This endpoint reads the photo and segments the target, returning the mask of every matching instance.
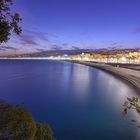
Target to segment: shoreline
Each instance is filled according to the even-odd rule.
[[[100,70],[104,71],[122,80],[128,84],[139,94],[140,94],[140,71],[129,69],[128,68],[116,67],[110,65],[99,63],[88,62],[80,61],[66,61],[68,62],[80,64],[88,66],[99,69]]]
[[[140,94],[140,67],[137,71],[137,69],[135,69],[127,67],[123,67],[123,65],[120,67],[116,67],[116,65],[112,65],[103,63],[99,63],[86,61],[68,60],[55,60],[58,61],[65,61],[67,62],[80,64],[95,68],[106,72],[109,74],[110,74],[118,78],[124,82],[130,86],[139,94]],[[53,59],[43,58],[45,59],[39,58],[15,58],[17,59],[13,58],[8,59],[10,58],[1,59],[0,57],[0,60],[51,60]]]

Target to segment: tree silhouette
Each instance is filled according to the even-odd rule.
[[[9,104],[2,100],[0,100],[0,140],[55,140],[53,133],[51,129],[48,124],[36,122],[31,113],[25,108],[21,106],[17,105],[13,105]]]
[[[20,20],[21,22],[21,18],[19,14],[17,13],[13,13],[10,8],[10,7],[13,3],[13,0],[0,0],[0,44],[8,41],[10,38],[11,33],[14,33],[18,35],[22,32],[20,31],[22,31],[20,26],[19,25]]]
[[[126,115],[127,115],[129,110],[133,110],[136,111],[140,116],[140,110],[139,99],[135,97],[131,97],[133,98],[127,98],[127,101],[125,101],[123,107],[124,107],[123,114]],[[136,120],[132,119],[134,120],[131,120],[131,121],[136,123],[138,128],[140,128],[140,122]]]

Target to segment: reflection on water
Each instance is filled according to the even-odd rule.
[[[73,84],[72,82],[73,86],[73,91],[74,89],[73,93],[75,93],[75,98],[80,101],[86,100],[86,99],[88,95],[89,84],[90,80],[90,76],[89,67],[79,67],[81,66],[77,67],[76,69],[76,66],[73,70],[72,78],[73,80]]]
[[[26,60],[21,61],[17,60],[13,61],[8,60],[0,61],[0,91],[0,97],[10,102],[15,103],[22,103],[30,109],[35,117],[39,121],[46,121],[50,123],[58,140],[125,140],[138,140],[140,134],[139,130],[130,120],[137,117],[134,112],[129,113],[128,117],[123,117],[121,112],[123,111],[122,105],[127,97],[138,96],[133,89],[118,79],[102,71],[85,66],[77,64],[73,64],[65,62],[51,61],[37,61]],[[11,80],[7,79],[11,78]]]
[[[115,100],[113,100],[114,104],[115,105],[124,103],[125,100],[126,102],[126,97],[131,97],[132,95],[137,97],[139,95],[137,94],[136,94],[134,90],[130,88],[127,87],[125,83],[121,82],[118,80],[116,80],[116,78],[112,76],[111,78],[105,73],[100,71],[98,74],[98,78],[99,84],[101,87],[105,87],[106,92],[108,93],[107,95],[110,99],[111,102],[111,98]]]
[[[107,95],[111,98],[110,101],[115,108],[115,109],[122,110],[122,105],[127,99],[127,97],[139,97],[137,93],[135,93],[133,89],[130,89],[126,86],[124,86],[124,83],[120,82],[116,82],[116,78],[115,77],[110,78],[107,74],[100,71],[98,75],[98,77],[100,80],[100,85],[101,85],[105,87],[106,87],[106,91],[111,94]],[[132,110],[129,113],[130,117],[129,115],[130,122],[132,119],[136,120],[140,120],[140,118],[139,114],[136,113],[136,111]],[[139,140],[140,138],[140,129],[137,129],[136,138],[136,140]],[[136,126],[137,128],[137,125]]]

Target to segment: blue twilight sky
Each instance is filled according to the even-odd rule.
[[[15,51],[20,50],[28,51],[39,51],[49,49],[66,49],[91,48],[95,48],[114,47],[125,48],[140,47],[140,0],[14,0],[13,10],[19,12],[23,18],[22,22],[23,34],[19,37],[13,37],[6,46],[14,47],[19,48]]]

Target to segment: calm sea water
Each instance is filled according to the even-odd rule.
[[[133,89],[130,88],[127,84],[112,76],[102,71],[92,68],[78,64],[74,64],[66,62],[39,60],[0,60],[0,98],[1,98],[11,103],[20,104],[24,104],[33,114],[37,121],[44,122],[48,122],[53,129],[57,140],[139,140],[140,130],[129,120],[134,119],[135,115],[133,112],[128,115],[130,116],[124,117],[122,114],[122,105],[126,98],[133,96],[138,96]]]

